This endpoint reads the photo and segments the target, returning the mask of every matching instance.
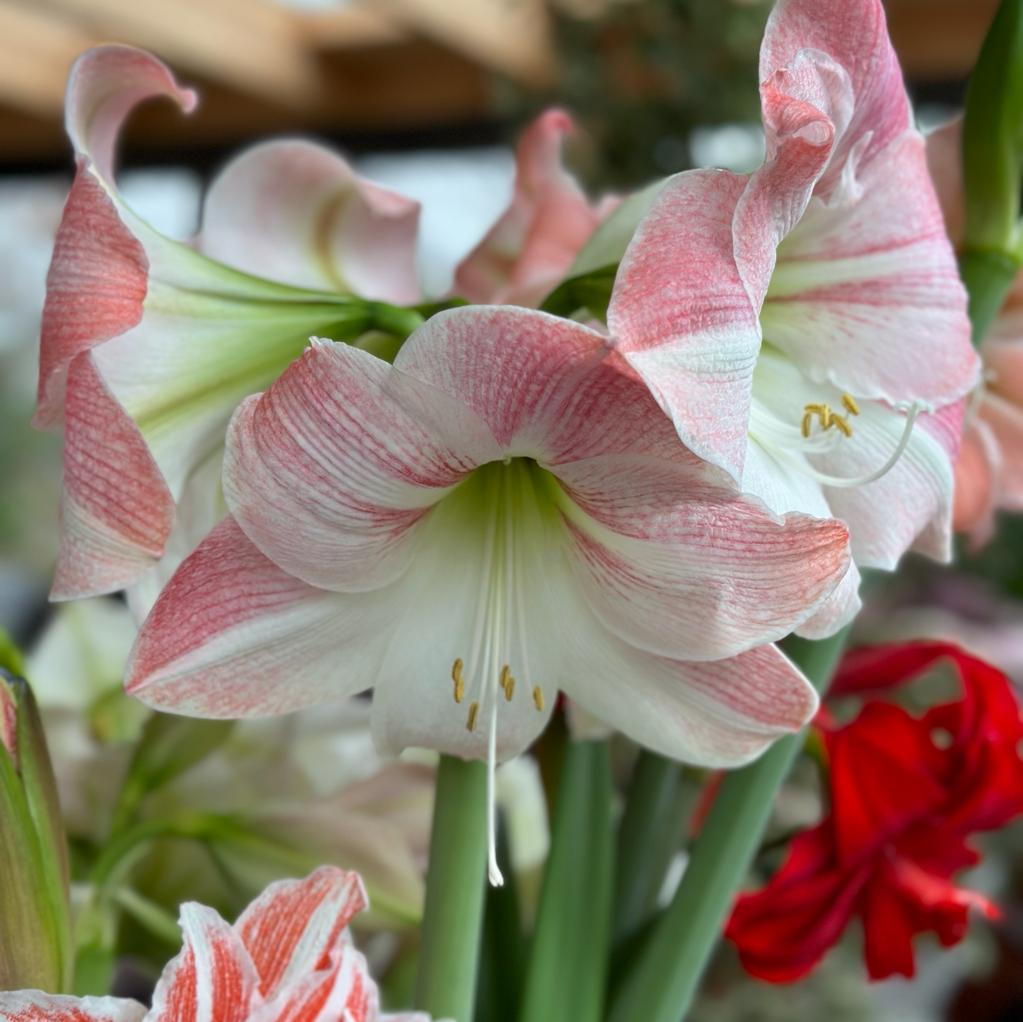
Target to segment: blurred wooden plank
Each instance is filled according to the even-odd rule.
[[[297,30],[309,46],[321,50],[341,49],[395,43],[408,37],[408,32],[378,10],[365,5],[319,10],[300,10],[295,12],[294,19]]]
[[[86,32],[109,41],[126,42],[152,50],[182,72],[196,73],[283,104],[300,106],[318,93],[318,83],[314,61],[303,47],[290,10],[266,0],[77,0],[43,0],[35,6],[51,11],[54,17],[69,20]]]
[[[393,16],[394,20],[418,31],[528,86],[539,87],[551,84],[555,79],[556,60],[554,52],[551,21],[545,0],[375,0],[374,7]]]
[[[405,132],[477,122],[487,117],[492,109],[492,78],[480,65],[424,39],[357,50],[343,50],[320,59],[322,89],[317,99],[297,109],[183,73],[180,80],[199,89],[200,105],[192,115],[184,118],[171,103],[146,104],[132,117],[125,134],[125,150],[158,159],[162,153],[192,159],[209,147],[221,151],[277,134],[311,134],[342,136],[347,132],[367,135]],[[23,163],[33,160],[70,162],[69,149],[59,117],[33,117],[0,104],[0,160]]]
[[[998,0],[885,0],[890,33],[904,71],[909,78],[921,82],[946,81],[960,79],[968,75],[974,64],[982,42],[998,6]]]
[[[51,16],[48,12],[9,0],[0,0],[0,95],[7,102],[29,113],[52,117],[61,113],[68,69],[77,55],[95,42],[94,38],[71,23]]]

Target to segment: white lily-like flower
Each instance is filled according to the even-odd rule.
[[[241,717],[279,713],[374,688],[373,729],[383,750],[425,746],[494,763],[522,751],[544,727],[559,690],[638,741],[668,755],[704,764],[735,765],[757,756],[773,739],[800,726],[817,706],[813,688],[771,643],[797,627],[827,599],[848,568],[847,532],[840,523],[795,514],[779,517],[734,491],[726,475],[687,452],[642,384],[606,346],[604,335],[576,323],[525,309],[468,306],[434,316],[405,343],[393,366],[348,345],[317,341],[266,393],[242,403],[229,429],[223,486],[231,513],[180,567],[142,628],[127,674],[127,690],[153,706],[201,716]]]
[[[910,547],[944,560],[950,555],[953,459],[958,448],[964,397],[977,380],[978,362],[970,343],[965,297],[926,165],[923,139],[916,130],[880,0],[780,0],[772,12],[761,49],[761,95],[768,157],[751,176],[702,169],[677,175],[659,189],[622,262],[607,317],[613,343],[646,382],[689,448],[728,471],[741,489],[756,494],[777,512],[797,510],[847,522],[856,564],[824,612],[801,628],[810,637],[831,634],[859,609],[857,565],[891,570]]]
[[[52,596],[62,599],[108,592],[139,582],[165,555],[180,559],[218,515],[217,488],[204,485],[203,477],[217,478],[226,422],[241,398],[266,386],[302,350],[313,332],[354,340],[372,325],[364,299],[410,304],[419,298],[414,259],[419,205],[356,176],[340,156],[304,140],[275,141],[248,150],[225,168],[206,196],[201,231],[190,245],[174,241],[148,225],[119,194],[114,177],[114,151],[121,126],[135,105],[155,97],[172,98],[185,112],[195,107],[196,95],[178,85],[168,69],[152,55],[125,46],[102,46],[84,53],[71,69],[66,102],[66,123],[78,166],[55,242],[43,314],[36,426],[63,427],[65,443],[61,546]]]

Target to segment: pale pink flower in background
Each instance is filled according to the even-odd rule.
[[[127,690],[151,705],[193,715],[236,717],[278,713],[374,689],[372,729],[384,752],[419,745],[494,762],[523,751],[545,726],[559,690],[639,742],[670,756],[715,766],[743,763],[806,720],[817,704],[813,689],[772,643],[817,611],[847,571],[847,531],[839,523],[796,514],[778,517],[736,492],[723,473],[687,452],[641,383],[606,348],[604,336],[577,323],[524,309],[470,306],[439,314],[415,331],[391,365],[348,345],[317,341],[266,393],[243,402],[229,428],[223,487],[231,513],[178,569],[143,627],[127,673]]]
[[[575,129],[571,117],[560,109],[550,109],[529,125],[517,147],[514,194],[507,210],[456,270],[453,293],[472,302],[537,306],[568,273],[578,253],[619,200],[611,196],[591,204],[574,177],[566,171],[561,162],[563,139]]]
[[[776,513],[795,510],[846,521],[856,565],[892,570],[908,548],[946,560],[951,540],[952,462],[958,449],[964,396],[975,385],[978,369],[966,314],[966,301],[896,59],[887,34],[881,0],[780,0],[770,16],[761,51],[761,93],[767,153],[763,166],[750,176],[702,169],[670,178],[639,227],[622,263],[609,310],[611,341],[648,385],[688,448],[729,472],[743,490],[761,497]],[[855,565],[829,606],[800,630],[811,637],[829,634],[851,618],[859,606]]]
[[[30,990],[0,993],[0,1022],[198,1022],[215,1019],[219,1022],[280,1022],[284,1019],[313,1018],[343,1019],[347,1022],[428,1022],[427,1016],[417,1013],[385,1015],[380,1012],[378,992],[363,955],[354,947],[347,923],[368,904],[358,875],[323,866],[304,879],[272,883],[231,927],[212,909],[193,902],[182,905],[180,921],[185,946],[165,968],[156,988],[150,1010],[133,1000],[108,997],[75,998]]]
[[[65,441],[61,548],[52,595],[64,598],[116,590],[141,580],[171,545],[181,557],[217,515],[215,488],[196,497],[198,525],[178,513],[196,476],[211,460],[216,478],[226,421],[241,398],[267,385],[304,348],[310,334],[352,330],[349,294],[395,302],[414,302],[420,294],[414,269],[418,205],[356,176],[341,157],[303,140],[272,142],[247,151],[226,167],[207,195],[201,231],[192,246],[173,241],[147,225],[122,199],[114,182],[113,154],[123,120],[140,101],[167,96],[188,112],[196,103],[195,94],[177,85],[168,69],[150,54],[118,45],[88,51],[74,64],[68,86],[65,123],[76,153],[77,171],[56,238],[43,312],[37,426],[63,426]]]
[[[1023,511],[1023,273],[1015,280],[1002,307],[981,344],[980,352],[984,367],[982,379],[968,402],[961,449],[955,467],[954,527],[969,534],[974,544],[980,546],[994,535],[996,510]],[[928,160],[952,243],[962,242],[963,198],[961,135],[961,119],[957,119],[932,132],[927,139]]]

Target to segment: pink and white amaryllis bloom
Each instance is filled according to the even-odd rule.
[[[977,381],[978,361],[971,347],[965,298],[933,188],[879,0],[780,0],[769,19],[759,61],[767,159],[751,176],[702,169],[670,178],[634,237],[622,263],[608,314],[613,342],[668,413],[687,447],[728,471],[740,485],[775,509],[838,517],[848,523],[855,562],[862,566],[891,569],[909,547],[942,559],[949,555],[953,460],[958,446],[963,397]],[[848,619],[858,607],[855,567],[825,614],[806,627],[807,635],[828,634]]]
[[[848,568],[847,531],[841,523],[795,514],[778,517],[735,491],[724,474],[686,451],[646,390],[593,329],[545,314],[511,307],[465,307],[436,315],[410,337],[392,365],[348,345],[317,341],[264,394],[244,401],[229,427],[223,486],[231,514],[189,557],[167,585],[141,632],[127,670],[127,690],[155,707],[200,716],[240,717],[278,713],[374,688],[372,727],[383,752],[419,745],[490,762],[519,754],[545,727],[559,690],[642,744],[681,760],[725,767],[744,762],[805,721],[817,702],[812,687],[773,645],[826,601]]]
[[[571,117],[560,109],[550,109],[530,124],[517,146],[514,192],[508,208],[477,246],[456,268],[453,293],[474,302],[536,306],[565,278],[578,254],[603,220],[620,201],[612,195],[592,204],[574,177],[562,165],[562,141],[575,129]]]
[[[363,955],[354,947],[347,923],[368,904],[358,874],[323,866],[304,879],[280,881],[268,887],[231,927],[212,909],[196,903],[182,905],[180,920],[183,937],[183,950],[167,965],[156,987],[150,1010],[133,1000],[108,997],[74,998],[30,990],[0,993],[0,1022],[338,1022],[429,1022],[426,1015],[415,1013],[388,1015],[380,1013],[378,992]]]
[[[1017,276],[1002,307],[979,346],[984,368],[983,375],[967,404],[962,446],[955,466],[954,528],[969,534],[975,546],[987,542],[995,531],[995,513],[1000,509],[1016,512],[1023,511],[1023,272]],[[961,244],[963,231],[962,123],[959,117],[927,135],[927,152],[929,165],[944,215],[949,237],[954,245]]]
[[[138,581],[170,548],[182,556],[195,542],[187,518],[216,519],[216,487],[207,487],[200,477],[217,479],[225,426],[239,399],[266,386],[305,346],[311,333],[353,339],[364,329],[365,312],[350,296],[405,304],[419,297],[414,266],[418,205],[359,178],[339,156],[302,140],[275,142],[250,149],[225,168],[206,196],[201,233],[188,245],[171,240],[150,227],[123,200],[114,181],[113,155],[122,122],[138,102],[167,96],[188,112],[197,102],[194,93],[179,86],[167,68],[148,53],[122,46],[104,46],[85,53],[73,66],[68,87],[65,123],[76,153],[77,170],[56,239],[43,312],[37,426],[63,426],[65,441],[61,548],[52,595],[62,598],[112,591]]]

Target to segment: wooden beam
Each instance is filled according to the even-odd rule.
[[[375,0],[375,8],[386,12],[399,22],[493,69],[504,73],[529,87],[543,87],[555,81],[556,60],[553,45],[551,21],[545,0]]]
[[[48,117],[59,116],[62,109],[68,69],[77,55],[95,42],[94,38],[72,23],[52,16],[49,12],[11,0],[0,0],[0,95],[6,102],[32,114]]]
[[[152,50],[182,72],[197,73],[286,105],[300,106],[318,94],[318,80],[314,60],[304,49],[291,11],[268,0],[60,0],[41,0],[39,6],[78,26],[80,30],[108,41],[126,42]]]

